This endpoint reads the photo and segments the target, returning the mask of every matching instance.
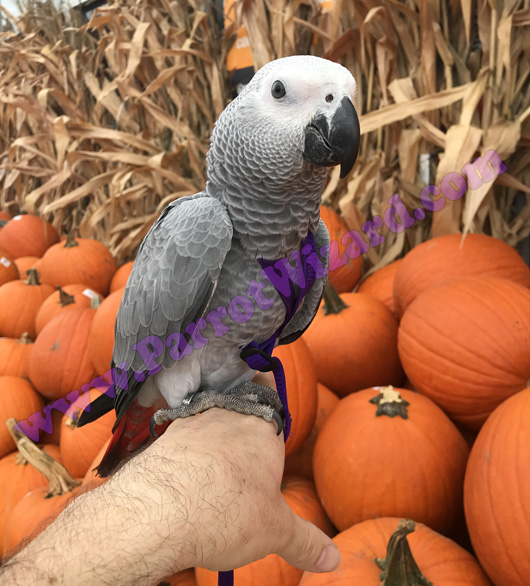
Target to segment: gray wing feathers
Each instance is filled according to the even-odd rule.
[[[303,304],[283,332],[279,339],[279,344],[288,344],[300,337],[310,324],[318,310],[323,294],[324,288],[328,280],[326,276],[315,281],[314,285],[304,298]],[[325,267],[329,269],[329,246],[330,240],[327,228],[321,219],[318,228],[314,236],[316,247],[319,252],[324,248],[325,254],[320,256],[321,260]]]
[[[113,358],[115,364],[127,362],[129,370],[146,370],[141,356],[131,347],[150,335],[156,335],[164,342],[168,335],[175,332],[183,333],[188,325],[200,317],[213,291],[226,255],[231,246],[233,228],[225,207],[217,200],[200,194],[180,199],[166,208],[143,242],[133,267],[117,317]],[[170,365],[169,351],[166,347],[163,365]]]

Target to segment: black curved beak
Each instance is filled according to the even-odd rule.
[[[304,159],[318,166],[334,166],[340,164],[341,168],[340,177],[344,178],[352,169],[358,154],[360,139],[360,129],[358,117],[352,102],[348,97],[344,97],[332,117],[329,124],[325,115],[321,114],[314,118],[305,131]]]

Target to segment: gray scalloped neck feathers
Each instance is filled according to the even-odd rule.
[[[272,116],[256,116],[259,95],[255,88],[256,84],[268,69],[266,65],[256,75],[245,91],[229,104],[215,125],[207,158],[208,165],[206,191],[209,195],[218,199],[226,206],[234,227],[234,236],[238,237],[247,253],[257,258],[275,259],[280,258],[299,248],[300,243],[310,230],[314,233],[318,227],[320,202],[329,169],[314,166],[304,161],[302,154],[305,137],[304,130],[308,120],[293,124],[292,119],[285,124]]]

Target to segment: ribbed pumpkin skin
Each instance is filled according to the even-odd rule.
[[[343,398],[324,424],[315,444],[313,464],[315,483],[324,508],[339,531],[373,517],[398,516],[424,523],[438,531],[448,533],[462,509],[462,492],[465,470],[469,449],[464,439],[450,420],[434,403],[422,396],[404,389],[396,389],[409,404],[407,420],[400,417],[376,416],[377,406],[368,401],[379,394],[377,389],[366,389]]]
[[[0,335],[13,338],[20,338],[24,332],[28,332],[32,339],[36,338],[35,320],[37,313],[45,299],[55,291],[51,286],[43,284],[37,285],[30,285],[24,280],[16,280],[5,284],[0,287]]]
[[[316,419],[309,435],[301,447],[294,453],[286,457],[284,474],[289,475],[297,475],[313,481],[313,455],[315,443],[319,433],[324,423],[339,402],[339,398],[335,394],[319,382],[317,386],[318,395]]]
[[[42,257],[48,248],[59,241],[59,235],[53,226],[48,222],[31,214],[16,216],[8,222],[0,232],[0,249],[4,251],[15,259],[25,256],[33,256]]]
[[[35,268],[36,262],[40,260],[40,258],[36,256],[27,256],[23,257],[20,257],[15,260],[15,263],[17,267],[19,272],[20,278],[25,279],[26,277],[26,271],[32,268]]]
[[[27,462],[24,465],[19,459],[20,455],[17,451],[9,454],[0,459],[0,537],[0,558],[2,557],[3,549],[3,539],[5,519],[10,512],[14,507],[28,492],[37,488],[47,486],[48,482],[43,475]],[[46,453],[55,459],[60,460],[60,454],[58,446],[48,445],[43,448]]]
[[[300,448],[308,436],[313,426],[316,416],[318,396],[317,389],[317,380],[310,353],[303,339],[299,338],[291,344],[276,347],[273,352],[273,356],[279,358],[284,368],[285,373],[289,411],[292,419],[291,432],[285,446],[286,455],[293,453]]]
[[[399,354],[406,373],[414,388],[434,401],[455,421],[477,431],[491,412],[505,399],[526,387],[530,376],[530,290],[510,281],[485,277],[455,279],[432,287],[417,297],[407,310],[401,321],[398,339]]]
[[[400,364],[397,349],[397,339],[398,323],[395,317],[383,303],[370,295],[359,293],[344,293],[339,296],[349,306],[339,313],[324,315],[323,305],[320,307],[315,318],[303,336],[311,352],[318,380],[341,397],[358,390],[374,385],[400,384],[403,378],[403,371]]]
[[[420,293],[436,283],[440,283],[449,278],[461,276],[487,276],[511,280],[530,288],[530,269],[516,251],[506,243],[498,239],[479,234],[467,234],[462,246],[462,234],[452,234],[431,239],[417,246],[406,255],[395,276],[394,289],[395,312],[401,316],[409,305]]]
[[[86,407],[89,401],[86,393],[72,403],[61,422],[61,432],[60,447],[63,463],[72,476],[79,478],[84,477],[101,448],[111,438],[113,425],[116,418],[114,409],[90,424],[79,428],[76,425],[78,411],[81,413]],[[90,402],[101,396],[101,392],[90,388]]]
[[[8,375],[29,378],[29,360],[32,349],[32,344],[31,340],[24,341],[24,339],[6,338],[0,338],[0,376]]]
[[[388,541],[398,524],[399,518],[381,518],[362,522],[335,536],[333,540],[341,552],[342,560],[340,567],[331,574],[318,574],[305,572],[299,586],[381,586],[381,570],[374,561],[376,557],[385,558]],[[422,574],[436,586],[493,586],[473,556],[454,542],[418,522],[414,532],[407,536],[413,556]]]
[[[330,265],[328,278],[334,288],[338,293],[351,292],[361,277],[362,271],[362,255],[354,259],[350,259],[346,254],[347,245],[342,244],[342,237],[348,232],[348,228],[342,219],[335,211],[330,208],[325,206],[321,206],[320,211],[320,216],[328,229],[331,244],[330,249]],[[339,266],[343,260],[347,261],[343,266]],[[337,244],[332,244],[335,240]]]
[[[110,287],[110,293],[111,293],[126,286],[129,277],[131,273],[134,261],[129,261],[118,268],[112,279]]]
[[[53,522],[58,515],[62,512],[71,499],[80,494],[79,487],[63,495],[46,498],[49,489],[47,485],[46,487],[37,488],[24,496],[15,506],[7,517],[4,538],[4,553],[14,552],[22,540],[30,537],[34,538]],[[34,533],[38,527],[38,532]]]
[[[113,258],[108,249],[101,243],[95,240],[83,238],[75,239],[77,246],[68,247],[66,239],[51,247],[42,258],[39,264],[43,282],[56,286],[63,286],[74,283],[81,283],[94,290],[100,292],[104,295],[108,293],[111,280],[117,269]]]
[[[44,404],[42,400],[28,381],[20,377],[12,376],[0,376],[0,458],[16,449],[15,443],[13,440],[5,423],[10,418],[15,418],[19,421],[25,419],[34,412],[41,410]]]
[[[282,586],[297,586],[303,571],[291,566],[278,555],[272,554],[264,558],[234,571],[234,584],[249,586],[262,586],[266,584]],[[324,512],[312,483],[304,479],[291,478],[285,480],[282,486],[282,494],[290,508],[299,516],[311,522],[331,536],[334,532]],[[196,568],[196,577],[198,586],[217,586],[218,582],[217,573],[200,568]]]
[[[58,290],[53,293],[44,301],[37,314],[35,323],[37,335],[41,332],[45,325],[51,321],[55,317],[66,311],[83,308],[90,308],[93,298],[97,296],[101,298],[100,294],[81,284],[73,284],[62,287],[62,290],[69,295],[74,297],[74,302],[63,306],[60,300],[61,296]]]
[[[394,299],[394,282],[395,276],[401,264],[403,259],[399,259],[379,269],[362,282],[357,291],[361,293],[369,294],[383,302],[391,312],[395,314]]]
[[[466,474],[464,495],[466,519],[472,544],[478,559],[494,583],[500,586],[528,586],[530,573],[529,545],[530,541],[530,466],[530,387],[506,400],[494,411],[482,428],[475,442],[470,456]]]
[[[114,343],[114,330],[116,318],[125,288],[124,287],[112,293],[103,301],[97,309],[91,328],[89,345],[91,359],[95,369],[99,374],[103,374],[109,370],[112,358]]]
[[[8,282],[20,279],[18,268],[14,260],[11,256],[7,254],[0,250],[0,286]],[[23,278],[26,276],[24,274]]]
[[[30,360],[30,379],[40,393],[48,399],[53,400],[63,397],[70,392],[89,382],[96,374],[93,368],[88,347],[90,327],[95,313],[95,309],[85,308],[66,312],[52,319],[43,329],[35,342]]]

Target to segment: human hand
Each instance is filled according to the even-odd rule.
[[[272,553],[277,553],[294,566],[311,571],[332,571],[340,561],[340,554],[331,540],[316,527],[294,515],[281,496],[280,489],[284,458],[283,436],[276,436],[276,426],[259,418],[216,409],[212,409],[199,415],[174,422],[156,442],[124,464],[107,483],[77,498],[50,526],[11,561],[0,575],[12,584],[50,584],[91,585],[101,580],[115,585],[156,584],[166,576],[188,567],[199,566],[212,570],[226,570],[242,566]]]
[[[284,459],[283,436],[276,436],[275,426],[260,419],[219,409],[212,409],[196,417],[187,418],[172,424],[158,441],[130,462],[130,469],[123,472],[139,479],[138,492],[154,502],[169,502],[164,511],[167,527],[164,534],[165,547],[169,552],[178,547],[183,536],[171,529],[181,524],[183,509],[187,512],[189,550],[186,555],[186,565],[203,567],[212,570],[228,570],[242,566],[273,553],[278,554],[292,565],[308,571],[331,571],[340,563],[340,555],[330,538],[310,523],[295,515],[282,497],[280,489]],[[114,481],[126,484],[130,480],[118,476]],[[156,467],[156,485],[150,471]],[[173,570],[180,569],[183,557]]]

